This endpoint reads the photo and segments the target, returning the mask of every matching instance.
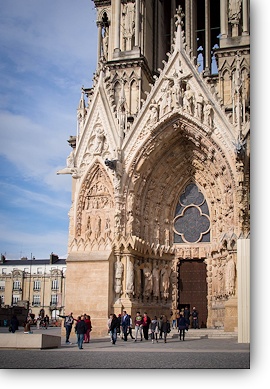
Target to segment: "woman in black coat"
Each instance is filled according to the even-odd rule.
[[[180,340],[181,340],[183,336],[183,340],[184,342],[185,335],[185,331],[187,327],[187,323],[188,323],[186,318],[180,313],[180,317],[178,321],[178,327],[180,335]]]
[[[14,332],[20,328],[18,328],[19,326],[19,322],[16,316],[17,315],[13,315],[13,316],[10,323],[11,328],[11,332],[14,333],[16,333]]]

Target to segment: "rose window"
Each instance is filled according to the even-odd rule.
[[[187,243],[210,242],[210,228],[209,209],[203,194],[202,194],[194,183],[190,183],[180,197],[176,209],[173,226],[174,232],[174,243]]]

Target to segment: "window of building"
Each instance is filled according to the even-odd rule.
[[[3,304],[4,304],[5,300],[4,295],[0,295],[0,303]]]
[[[13,290],[20,290],[21,288],[21,281],[16,280],[16,281],[13,282]]]
[[[0,280],[0,290],[5,290],[5,281],[4,280]]]
[[[35,280],[34,283],[34,290],[40,290],[41,288],[41,282],[39,280]]]
[[[2,274],[6,274],[7,272],[7,268],[2,268]]]
[[[33,295],[33,305],[40,305],[40,295]]]
[[[209,209],[203,194],[194,183],[189,183],[179,199],[176,209],[174,221],[174,243],[187,243],[210,242],[210,226]]]
[[[38,267],[40,268],[37,268],[37,274],[42,274],[42,268]]]
[[[57,305],[58,300],[58,296],[56,295],[51,295],[51,304]]]
[[[52,290],[58,290],[59,289],[58,280],[52,280]]]
[[[18,303],[19,300],[20,302],[20,297],[17,295],[13,295],[12,298],[12,304],[14,305]]]

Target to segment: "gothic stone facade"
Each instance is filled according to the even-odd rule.
[[[238,287],[237,262],[237,240],[249,238],[249,1],[214,0],[170,1],[117,0],[113,1],[96,0],[98,39],[97,68],[91,88],[83,88],[78,108],[78,134],[69,138],[72,151],[67,160],[67,166],[57,173],[72,175],[72,203],[69,215],[70,220],[66,282],[66,313],[72,311],[75,315],[90,312],[96,337],[106,334],[108,314],[121,313],[124,309],[134,317],[136,310],[147,311],[149,315],[170,314],[171,309],[187,305],[198,308],[200,325],[237,332]],[[217,69],[213,71],[213,58]],[[213,26],[218,28],[213,34]]]

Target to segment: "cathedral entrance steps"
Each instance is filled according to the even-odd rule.
[[[185,334],[185,338],[200,339],[206,338],[210,338],[214,339],[215,338],[219,339],[226,338],[237,338],[238,335],[237,332],[224,332],[224,330],[216,329],[189,329]],[[177,329],[173,329],[170,334],[171,338],[175,338],[179,337],[179,334]]]

